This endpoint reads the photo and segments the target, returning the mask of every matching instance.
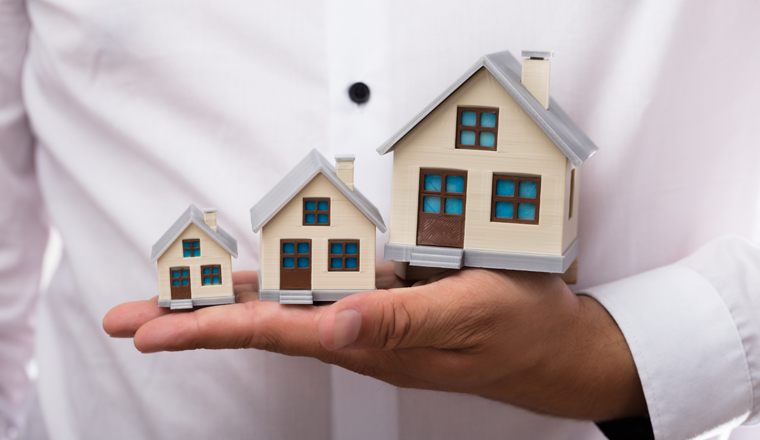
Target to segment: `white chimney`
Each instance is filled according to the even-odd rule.
[[[353,192],[354,188],[354,166],[355,156],[350,154],[344,155],[335,155],[336,163],[336,167],[337,175],[343,183],[345,183]]]
[[[553,52],[549,51],[522,51],[523,62],[522,67],[522,83],[531,94],[542,104],[546,110],[549,106],[549,87],[550,65]]]
[[[216,216],[217,208],[207,208],[203,210],[204,214],[204,221],[214,232],[218,232],[217,229],[217,221]]]

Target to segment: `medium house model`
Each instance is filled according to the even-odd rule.
[[[261,300],[273,300],[285,304],[311,304],[315,301],[336,301],[351,294],[375,289],[375,229],[385,232],[386,228],[379,212],[353,185],[354,156],[337,156],[337,170],[317,151],[313,150],[267,194],[250,210],[253,232],[261,231],[259,294]]]
[[[457,269],[464,266],[564,273],[578,256],[578,167],[598,150],[596,146],[549,96],[549,73],[551,52],[523,52],[523,66],[507,51],[484,56],[429,106],[377,150],[382,155],[394,151],[390,239],[385,248],[385,258],[409,265]]]
[[[202,212],[194,205],[190,206],[152,247],[151,262],[157,262],[159,285],[159,306],[175,309],[184,309],[199,306],[230,304],[235,302],[232,278],[231,256],[237,257],[237,241],[216,224],[216,209],[207,209]]]

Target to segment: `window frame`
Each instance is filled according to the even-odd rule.
[[[361,267],[360,256],[360,239],[328,239],[328,272],[359,272]],[[353,254],[346,254],[345,249],[345,244],[357,244],[357,250],[356,254],[357,264],[357,268],[346,268],[346,258],[353,258]],[[343,253],[339,254],[332,254],[332,244],[343,244]],[[333,268],[331,263],[333,258],[340,258],[342,261],[342,268]]]
[[[302,226],[330,226],[331,222],[331,202],[330,198],[303,198],[302,205],[303,209],[302,220]],[[321,212],[323,214],[326,212],[327,218],[327,223],[318,223],[318,216]],[[318,203],[321,201],[326,201],[328,205],[326,211],[318,210]],[[315,215],[315,223],[307,223],[306,218],[307,214],[311,214]],[[315,210],[306,210],[306,202],[315,202]]]
[[[467,171],[432,169],[423,169],[420,170],[420,188],[418,198],[418,217],[420,213],[427,215],[437,215],[454,216],[464,218],[466,209],[467,189],[467,179],[468,175]],[[441,191],[424,190],[424,178],[428,175],[441,175]],[[450,176],[463,177],[463,192],[450,192],[446,190],[446,178]],[[446,213],[445,209],[446,198],[456,198],[462,200],[462,213],[456,214]],[[424,197],[437,197],[441,199],[440,209],[438,213],[424,212]]]
[[[191,275],[189,266],[183,266],[179,267],[169,267],[170,275],[170,287],[190,287],[191,283]],[[176,278],[173,274],[174,270],[180,273]],[[176,280],[178,280],[180,284],[176,286],[172,283]],[[188,274],[185,276],[182,275],[182,271],[187,271]],[[182,284],[182,280],[187,280],[188,283],[185,285]]]
[[[312,254],[312,239],[280,239],[280,270],[289,270],[300,269],[302,270],[311,269],[313,265]],[[298,244],[302,243],[307,243],[309,247],[308,253],[302,253],[298,252]],[[282,250],[285,243],[290,243],[294,245],[294,249],[293,253],[286,253]],[[284,267],[284,258],[294,258],[294,267]],[[305,267],[298,267],[298,258],[308,258],[309,264]]]
[[[469,149],[491,151],[496,151],[498,144],[499,112],[499,107],[476,107],[458,106],[457,111],[455,149]],[[495,127],[484,127],[480,126],[480,114],[483,113],[495,113]],[[476,112],[476,126],[466,126],[461,124],[463,111],[471,111]],[[475,131],[476,135],[475,145],[465,145],[461,144],[461,131]],[[494,146],[490,147],[480,146],[480,132],[490,132],[494,133]]]
[[[494,173],[492,179],[491,222],[512,223],[538,225],[539,222],[541,191],[541,176],[520,176]],[[515,196],[500,196],[496,194],[497,180],[511,180],[515,182]],[[535,205],[535,216],[534,220],[517,219],[519,203],[531,203]],[[513,212],[513,218],[504,218],[496,217],[496,202],[510,202],[514,203]],[[523,181],[536,182],[536,198],[519,197],[519,184]]]
[[[221,265],[202,265],[200,274],[201,276],[201,286],[220,286],[223,284],[222,275],[222,270]],[[219,284],[213,284],[213,276],[215,275],[213,272],[214,267],[219,269],[218,277],[219,275]],[[210,275],[205,275],[203,272],[207,267],[212,271]],[[211,278],[211,282],[207,284],[205,282],[205,276]]]
[[[182,242],[182,248],[183,258],[198,258],[201,257],[201,254],[200,239],[183,239]],[[184,256],[184,252],[185,250],[189,250],[191,251],[191,255],[188,257],[189,256]],[[197,249],[198,251],[198,256],[192,255],[192,252]],[[185,244],[186,243],[191,243],[191,247],[186,249]],[[193,244],[197,244],[197,247],[193,247]]]

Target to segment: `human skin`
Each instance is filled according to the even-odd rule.
[[[647,414],[646,403],[629,347],[614,320],[598,302],[587,296],[573,294],[555,274],[469,269],[447,273],[407,288],[392,274],[392,265],[378,267],[378,285],[388,289],[356,294],[328,306],[281,305],[276,302],[258,301],[256,272],[233,273],[237,303],[176,313],[157,306],[157,299],[120,304],[107,313],[103,322],[104,330],[113,337],[133,337],[136,348],[144,353],[201,349],[259,349],[295,356],[308,356],[402,387],[474,394],[541,413],[578,419],[603,420]]]

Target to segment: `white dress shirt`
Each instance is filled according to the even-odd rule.
[[[473,396],[400,389],[316,361],[251,350],[140,354],[129,340],[111,340],[102,331],[101,320],[111,306],[156,295],[157,269],[147,261],[150,246],[189,204],[218,207],[219,223],[239,241],[240,258],[232,262],[235,271],[258,268],[258,237],[251,232],[246,211],[313,147],[325,154],[356,154],[356,184],[386,215],[390,212],[391,156],[378,157],[374,149],[425,106],[483,54],[503,50],[554,50],[550,93],[601,149],[583,165],[580,181],[580,280],[576,290],[594,295],[613,314],[631,344],[658,439],[683,439],[752,421],[758,413],[760,373],[760,251],[740,238],[721,238],[679,263],[672,264],[726,233],[759,239],[760,151],[757,145],[760,60],[754,54],[759,6],[690,2],[432,2],[412,1],[358,2],[346,0],[257,2],[165,0],[0,0],[0,371],[0,438],[22,429],[30,385],[24,369],[35,352],[39,365],[38,406],[29,423],[45,427],[50,439],[461,439],[603,439],[593,424],[543,416]],[[62,234],[64,254],[49,289],[38,296],[39,268],[50,222]],[[347,88],[358,80],[371,88],[370,102],[360,106],[348,100]],[[378,236],[379,250],[388,236]]]

